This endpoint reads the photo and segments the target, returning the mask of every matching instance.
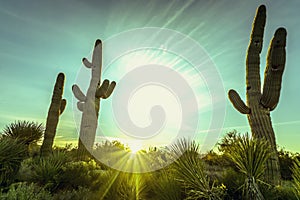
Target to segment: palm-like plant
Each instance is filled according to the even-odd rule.
[[[0,185],[2,186],[9,185],[13,180],[19,169],[21,165],[21,163],[26,156],[26,149],[25,145],[18,140],[13,139],[4,137],[0,139]]]
[[[17,121],[7,125],[6,125],[2,133],[4,137],[8,137],[21,140],[23,143],[27,145],[35,143],[39,141],[42,137],[44,132],[44,128],[41,124],[33,122],[25,121]]]
[[[151,186],[154,193],[155,194],[153,199],[168,200],[178,200],[182,199],[181,192],[181,187],[177,180],[176,179],[175,175],[170,171],[167,171],[163,170],[162,172],[158,172],[151,177]]]
[[[264,198],[260,191],[257,183],[262,181],[262,177],[266,168],[266,163],[271,155],[271,148],[268,142],[264,140],[259,140],[251,138],[248,134],[242,135],[244,136],[238,135],[235,137],[235,141],[226,149],[226,154],[234,163],[241,173],[245,175],[245,182],[243,186],[244,188],[244,194],[247,199],[264,199]]]
[[[183,139],[172,145],[171,150],[175,157],[180,157],[174,162],[174,166],[177,172],[176,175],[179,181],[183,186],[185,190],[187,195],[186,199],[221,199],[224,194],[224,191],[222,187],[215,186],[213,182],[212,185],[208,177],[204,172],[204,167],[202,162],[199,156],[199,146],[195,142],[191,142],[185,139]]]
[[[292,168],[292,175],[293,179],[294,191],[296,195],[298,198],[299,200],[300,198],[300,160],[296,159],[294,161],[294,166]]]
[[[47,157],[42,157],[36,160],[32,163],[32,174],[28,177],[29,181],[31,181],[39,184],[44,186],[44,188],[50,191],[55,191],[58,187],[60,183],[57,181],[61,175],[63,171],[63,166],[66,164],[67,160],[66,154],[62,152],[57,151]]]

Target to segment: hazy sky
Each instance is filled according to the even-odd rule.
[[[8,1],[0,0],[0,43],[1,47],[0,54],[1,63],[0,68],[0,128],[16,120],[31,120],[45,123],[54,83],[56,76],[59,72],[65,72],[66,80],[64,96],[69,102],[65,112],[61,117],[56,140],[62,143],[76,143],[77,133],[73,115],[74,113],[71,87],[78,80],[77,76],[80,72],[82,57],[89,57],[95,40],[99,38],[103,40],[105,49],[105,41],[111,41],[116,35],[130,30],[150,27],[163,28],[175,31],[191,38],[201,46],[212,60],[218,72],[225,91],[217,95],[226,98],[226,113],[221,133],[235,129],[241,132],[249,131],[248,124],[246,116],[238,113],[227,99],[227,91],[233,87],[245,100],[245,57],[253,18],[257,7],[263,2],[267,7],[267,22],[264,39],[264,46],[261,57],[261,72],[263,77],[264,65],[269,42],[277,28],[283,26],[288,30],[286,68],[284,72],[280,102],[278,106],[271,114],[279,146],[292,151],[300,151],[299,142],[300,118],[299,114],[300,86],[299,76],[300,72],[300,41],[298,37],[300,33],[300,24],[299,15],[300,1],[296,0],[283,1],[279,0],[265,1],[209,0],[175,0],[127,0],[109,1],[99,0],[95,1],[63,0],[44,1],[32,0],[22,1],[12,0]],[[120,137],[110,119],[112,112],[107,105],[112,101],[101,101],[102,107],[107,109],[101,112],[100,125],[102,124],[107,135],[114,137]],[[110,70],[102,74],[104,78],[114,79],[129,71],[127,67],[122,67],[128,58],[124,56],[112,64]],[[209,116],[209,105],[203,108],[202,125],[204,130],[208,126],[204,116]],[[201,95],[201,87],[196,94],[204,98],[209,89]],[[180,69],[183,73],[190,70],[188,64],[186,68]],[[153,37],[153,44],[162,39]],[[148,92],[156,89],[148,88]],[[113,47],[118,51],[118,45]],[[182,53],[188,52],[186,48]],[[144,113],[145,117],[150,114]]]

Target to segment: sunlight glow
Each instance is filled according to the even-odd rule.
[[[129,147],[132,154],[136,154],[137,152],[143,148],[143,143],[141,141],[137,140],[132,140],[128,142],[127,143],[127,144]]]

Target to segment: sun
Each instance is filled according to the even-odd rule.
[[[143,143],[141,141],[137,140],[131,140],[127,142],[127,144],[129,147],[131,153],[134,154],[135,154],[143,148]]]

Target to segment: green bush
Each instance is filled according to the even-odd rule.
[[[158,172],[152,176],[150,184],[151,185],[151,189],[153,193],[153,199],[168,200],[178,200],[182,199],[181,189],[182,189],[180,184],[179,183],[176,179],[174,173],[170,171],[161,171],[163,172]]]
[[[281,176],[283,180],[292,180],[292,173],[291,169],[293,166],[293,156],[291,152],[285,151],[282,149],[278,152],[280,167]]]
[[[66,189],[70,190],[74,189],[76,190],[80,188],[81,187],[86,187],[90,189],[91,190],[96,190],[100,188],[100,187],[106,180],[102,178],[106,172],[99,167],[94,160],[89,160],[91,161],[85,161],[69,162],[65,164],[62,168],[62,172],[58,178],[57,179],[60,183],[60,187]]]
[[[243,135],[238,135],[234,137],[231,145],[226,147],[226,151],[225,152],[229,159],[231,159],[238,169],[240,173],[244,175],[246,181],[242,185],[244,193],[244,197],[247,199],[263,199],[263,196],[259,188],[259,184],[258,183],[262,181],[263,175],[266,168],[266,162],[271,154],[270,147],[268,142],[264,140],[259,140],[251,138],[248,134]]]
[[[5,137],[0,139],[0,185],[3,186],[7,186],[14,181],[14,180],[23,160],[26,156],[26,147],[22,142],[21,144],[20,140],[8,138],[9,137]]]
[[[6,126],[5,127],[3,131],[3,136],[8,137],[15,139],[19,139],[27,145],[38,142],[42,138],[44,131],[45,128],[41,124],[33,122],[25,121],[17,121],[15,122],[10,124]]]
[[[178,142],[171,146],[171,150],[174,154],[174,158],[179,157],[174,163],[174,167],[176,171],[176,178],[184,188],[187,196],[186,199],[222,199],[225,193],[225,188],[223,185],[219,186],[215,185],[215,182],[210,181],[209,177],[205,174],[204,170],[204,164],[200,158],[199,151],[199,146],[195,142],[191,142],[187,140],[183,139],[178,141]]]
[[[242,199],[242,189],[241,185],[243,185],[245,181],[245,176],[240,173],[233,168],[231,167],[224,169],[224,170],[222,178],[219,181],[225,185],[226,187],[226,194],[225,199]]]
[[[42,186],[46,189],[52,192],[58,190],[60,186],[60,177],[63,171],[63,167],[65,164],[67,160],[67,158],[65,154],[60,152],[54,152],[51,156],[33,159],[32,161],[29,160],[27,164],[27,171],[28,173],[26,177],[23,177],[23,180],[36,183]],[[31,168],[31,171],[28,171],[29,168]]]
[[[33,183],[29,184],[25,183],[15,183],[10,186],[8,192],[6,193],[1,193],[0,195],[1,199],[6,200],[50,200],[52,197],[50,193],[42,188],[38,186]]]
[[[294,165],[292,169],[293,185],[295,196],[296,194],[299,198],[300,196],[300,160],[296,158],[294,161]]]
[[[261,184],[260,187],[262,192],[266,198],[266,199],[271,200],[298,200],[298,199],[295,194],[293,188],[291,181],[284,181],[281,185],[277,186],[272,186],[264,184]]]
[[[61,191],[53,195],[52,200],[93,200],[100,199],[97,197],[99,197],[97,193],[92,192],[87,188],[83,187],[79,187],[77,190],[73,190]]]

